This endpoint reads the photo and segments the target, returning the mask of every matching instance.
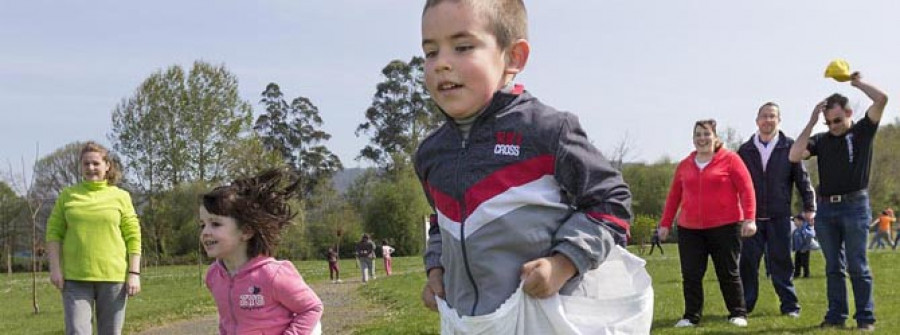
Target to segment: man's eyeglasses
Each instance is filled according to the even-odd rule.
[[[845,118],[841,117],[837,117],[831,120],[826,119],[823,123],[827,126],[829,126],[833,124],[838,124],[843,122]]]

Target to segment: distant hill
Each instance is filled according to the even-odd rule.
[[[343,170],[338,172],[333,176],[332,181],[335,188],[339,193],[344,194],[345,192],[357,178],[365,172],[369,168],[346,168]]]

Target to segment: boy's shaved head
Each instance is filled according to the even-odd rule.
[[[427,0],[423,12],[423,16],[431,8],[445,2],[463,3],[472,7],[476,13],[482,15],[489,25],[488,30],[492,32],[496,38],[498,45],[502,48],[507,48],[515,41],[521,39],[527,39],[527,15],[523,0]]]

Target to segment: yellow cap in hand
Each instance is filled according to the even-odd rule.
[[[825,71],[824,76],[827,78],[832,78],[839,82],[845,82],[851,80],[851,74],[849,64],[845,60],[841,59],[835,59],[829,63]]]

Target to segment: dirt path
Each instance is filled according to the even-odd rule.
[[[369,304],[367,300],[361,297],[357,289],[362,282],[358,279],[349,280],[339,284],[333,284],[329,282],[321,282],[310,285],[323,302],[325,309],[322,320],[323,334],[352,334],[351,329],[362,324],[379,313],[379,309]],[[138,333],[140,335],[171,335],[218,334],[217,315],[210,315],[194,319],[176,322]]]

